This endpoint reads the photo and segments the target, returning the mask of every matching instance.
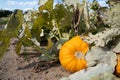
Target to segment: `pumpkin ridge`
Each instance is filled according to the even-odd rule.
[[[86,64],[87,64],[85,59],[83,58],[78,60],[79,65],[77,65],[77,71],[81,69],[82,69],[86,68]]]
[[[77,60],[75,58],[71,63],[71,65],[69,71],[73,72],[76,71],[74,67],[76,65],[75,61]]]
[[[75,48],[73,48],[70,47],[66,45],[63,45],[70,50],[73,50],[74,49],[73,54],[75,52]]]
[[[70,70],[65,67],[68,67],[68,65],[71,65],[66,63],[63,67],[66,68],[69,72]],[[72,59],[70,62],[69,60],[70,64],[72,60],[72,63],[75,59],[76,58]]]
[[[117,54],[117,59],[116,72],[119,76],[120,74],[120,54]]]
[[[90,48],[85,47],[87,48],[83,48],[85,49],[81,52],[85,53],[84,56],[85,56],[87,52],[89,49]]]
[[[76,39],[71,42],[74,44],[72,44],[76,50],[76,51],[79,50],[77,51],[81,50],[80,51],[82,50],[78,47],[81,45],[78,45],[82,43],[81,42],[80,37],[76,36],[78,37],[74,38]],[[77,41],[77,45],[76,43]]]

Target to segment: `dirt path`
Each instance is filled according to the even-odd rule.
[[[54,66],[44,70],[40,71],[36,73],[33,68],[35,67],[33,66],[37,63],[37,59],[35,58],[31,59],[33,60],[27,61],[26,61],[22,58],[15,54],[15,49],[14,45],[11,45],[14,43],[14,39],[13,41],[12,39],[11,44],[8,50],[1,61],[0,62],[0,80],[59,80],[61,77],[70,75],[70,73],[66,71],[58,64],[57,64]]]

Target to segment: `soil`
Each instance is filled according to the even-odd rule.
[[[38,63],[38,57],[33,56],[28,59],[30,60],[26,60],[22,57],[18,56],[15,52],[15,39],[12,39],[11,42],[11,44],[6,53],[3,57],[3,58],[0,62],[0,80],[58,80],[63,77],[68,76],[72,73],[66,71],[59,63],[50,64],[46,63],[45,64],[38,67],[37,65]],[[48,65],[53,65],[51,66]],[[44,63],[43,61],[42,63]]]

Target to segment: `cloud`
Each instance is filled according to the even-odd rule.
[[[99,1],[101,0],[98,1],[101,6],[107,6],[106,1],[105,0],[101,1],[103,0]]]
[[[4,10],[13,10],[9,8],[8,8],[4,8]]]
[[[14,1],[7,1],[7,4],[10,5],[15,5],[16,2]]]
[[[12,5],[23,6],[33,6],[38,4],[38,1],[35,0],[31,1],[18,1],[8,0],[7,3],[8,5]]]
[[[32,8],[24,8],[23,11],[31,10]],[[33,9],[34,9],[35,8],[33,8]]]

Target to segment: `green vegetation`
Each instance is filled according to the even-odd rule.
[[[1,18],[0,19],[0,25],[4,25],[7,24],[8,20],[8,17],[3,17]]]
[[[3,17],[7,17],[11,15],[12,13],[12,11],[6,10],[2,10],[1,8],[0,13],[0,18]]]
[[[18,38],[19,42],[18,40],[16,47],[16,53],[19,54],[23,54],[21,53],[20,53],[21,47],[24,46],[24,47],[29,46],[33,48],[38,51],[38,52],[44,54],[39,58],[42,60],[58,60],[58,55],[60,47],[64,42],[72,38],[73,36],[78,35],[84,35],[90,37],[89,34],[90,33],[93,35],[102,34],[98,32],[106,31],[107,29],[111,31],[114,28],[118,28],[119,31],[119,17],[116,12],[118,12],[120,11],[118,7],[120,6],[119,4],[110,6],[110,8],[104,8],[100,6],[96,0],[92,1],[94,2],[89,5],[87,4],[86,0],[82,0],[84,1],[80,3],[72,2],[74,5],[67,3],[69,2],[68,0],[64,0],[63,3],[65,4],[57,4],[54,6],[53,4],[54,0],[47,0],[49,1],[43,3],[38,9],[38,11],[28,11],[25,13],[24,13],[20,10],[18,10],[14,11],[10,18],[10,19],[7,24],[7,28],[2,31],[0,31],[0,57],[2,57],[8,47],[10,42],[8,41],[12,38]],[[117,36],[120,36],[119,32],[118,34],[114,35],[111,34],[104,38],[107,39],[102,41],[107,44],[108,40],[114,40],[113,39],[109,39],[109,36],[113,36],[111,37],[113,38]],[[93,40],[90,38],[91,44],[97,45],[98,44],[93,41],[99,38],[98,37]],[[112,5],[114,1],[109,1],[110,5],[112,2]],[[112,16],[112,19],[110,15],[114,15],[112,14],[116,13],[116,15]],[[42,47],[44,43],[45,48],[42,48]],[[101,37],[101,36],[102,35],[98,36]],[[6,22],[1,22],[4,23]],[[105,33],[108,34],[110,33]]]
[[[0,25],[5,25],[8,21],[8,19],[13,12],[8,10],[2,10],[1,8],[0,13]]]

